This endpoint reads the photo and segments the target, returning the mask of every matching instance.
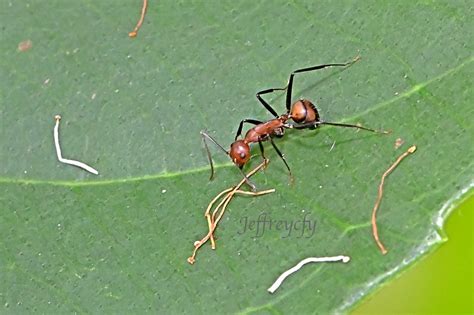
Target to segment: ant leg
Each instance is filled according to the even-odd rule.
[[[263,144],[262,140],[264,140],[260,137],[258,137],[258,145],[260,149],[260,153],[262,154],[262,157],[265,162],[266,165],[267,163],[266,164],[267,158],[265,156],[265,150],[263,148]]]
[[[270,93],[277,91],[282,91],[286,90],[287,87],[283,87],[285,88],[273,88],[261,91],[256,94],[257,99],[258,99],[263,106],[276,118],[279,117],[279,116],[276,111],[272,108],[270,104],[265,101],[261,96],[262,95]]]
[[[256,187],[254,183],[250,180],[243,170],[243,165],[238,167],[245,180],[245,181],[249,186],[253,192],[256,192]]]
[[[280,150],[278,148],[271,137],[270,136],[270,141],[273,147],[277,153],[283,161],[288,170],[291,182],[292,180],[293,182],[293,176],[290,168],[284,156]]]
[[[261,153],[263,159],[265,164],[264,169],[268,163],[268,159],[265,157],[264,150],[263,142],[262,142],[263,140],[260,136],[258,139],[259,146]]]
[[[259,136],[258,142],[261,153],[263,160],[267,160],[264,153],[264,149],[262,141],[262,140]]]
[[[241,135],[243,126],[244,123],[248,123],[252,124],[257,125],[262,123],[262,121],[260,121],[252,119],[245,119],[240,122],[235,138],[235,141]]]
[[[295,124],[289,125],[289,128],[298,129],[315,128],[321,125],[329,125],[339,127],[353,128],[384,134],[388,134],[392,131],[378,130],[366,127],[359,125],[352,124],[338,123],[329,122],[321,121],[317,121],[315,122],[308,123],[302,124]]]
[[[359,129],[373,132],[377,133],[388,134],[390,133],[390,131],[380,130],[378,130],[362,126],[358,125],[341,123],[336,123],[320,121],[315,124],[317,125],[330,125],[340,127],[356,128]]]
[[[315,128],[321,125],[330,125],[338,127],[342,127],[353,128],[369,131],[377,133],[386,134],[388,134],[392,131],[378,130],[366,127],[359,125],[352,124],[338,123],[329,122],[321,121],[317,121],[315,122],[308,123],[302,124],[292,124],[288,126],[288,128],[297,129],[304,129],[311,128],[311,127]]]
[[[290,76],[287,87],[286,106],[288,114],[289,113],[291,109],[292,90],[294,74],[312,71],[313,71],[335,66],[342,67],[348,66],[360,60],[360,56],[359,55],[352,60],[352,61],[345,63],[340,63],[326,64],[314,66],[306,68],[298,69],[294,71],[290,74]]]
[[[241,135],[243,126],[244,123],[248,123],[256,125],[261,124],[262,122],[257,120],[251,119],[243,119],[239,124],[239,126],[235,137],[235,141]],[[256,191],[256,186],[254,185],[243,171],[243,166],[242,166],[238,168],[241,172],[246,181],[247,184],[251,187],[252,191]]]
[[[214,139],[205,131],[201,131],[200,133],[203,140],[203,141],[207,154],[211,169],[211,173],[210,180],[212,180],[214,175],[214,170],[213,163],[211,155],[206,139],[212,142],[219,148],[229,156],[229,152],[226,150]]]
[[[291,73],[289,81],[286,87],[280,88],[272,88],[261,91],[256,94],[257,98],[264,107],[275,117],[279,117],[276,111],[272,108],[270,104],[261,97],[262,95],[272,93],[276,91],[282,91],[287,90],[286,105],[287,109],[287,113],[289,113],[291,108],[291,97],[293,81],[294,74],[305,72],[323,69],[323,68],[335,66],[347,66],[352,64],[360,59],[360,55],[353,59],[355,60],[346,63],[340,64],[327,64],[310,67],[296,70]]]

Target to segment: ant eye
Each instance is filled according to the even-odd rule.
[[[246,154],[243,152],[240,153],[240,158],[242,158],[242,159],[246,157]]]

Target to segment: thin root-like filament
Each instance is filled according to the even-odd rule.
[[[417,146],[413,145],[406,151],[401,155],[398,158],[384,173],[381,178],[381,181],[378,188],[378,194],[372,213],[372,228],[373,236],[377,245],[384,256],[388,251],[380,240],[378,233],[377,225],[376,220],[376,214],[378,209],[380,205],[383,194],[383,188],[385,179],[398,165],[404,158],[410,154],[415,152]]]
[[[93,174],[98,175],[99,173],[97,170],[90,166],[82,162],[74,160],[63,158],[59,140],[59,123],[61,119],[61,115],[55,115],[55,122],[56,120],[55,126],[53,130],[53,135],[56,151],[57,157],[60,162],[78,167],[83,169]]]
[[[147,8],[147,0],[143,0],[143,4],[141,12],[141,15],[139,20],[133,31],[129,33],[129,37],[136,37],[138,32],[138,31],[143,23]]]
[[[211,241],[211,248],[215,250],[216,246],[214,236],[214,232],[219,222],[223,217],[225,210],[235,194],[258,196],[274,192],[276,190],[272,189],[258,192],[253,192],[240,190],[240,187],[247,181],[244,177],[236,186],[226,189],[218,194],[215,198],[212,199],[205,212],[205,215],[208,225],[209,232],[200,240],[195,242],[192,256],[187,259],[190,264],[194,264],[196,255],[199,248],[209,240]],[[253,170],[247,174],[247,178],[252,176],[266,165],[267,161],[264,161]],[[211,214],[211,210],[214,205],[224,194],[225,196],[219,203]]]

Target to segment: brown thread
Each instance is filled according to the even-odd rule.
[[[141,15],[139,20],[133,31],[129,33],[129,37],[136,37],[139,30],[144,20],[145,15],[147,8],[147,0],[143,0],[143,4],[141,12]]]
[[[376,242],[382,253],[385,255],[388,251],[384,246],[380,240],[378,235],[378,231],[376,221],[376,213],[380,205],[383,193],[383,187],[385,179],[398,165],[405,157],[412,153],[416,151],[416,147],[417,146],[413,145],[406,151],[401,155],[398,158],[384,173],[381,178],[380,184],[378,188],[378,194],[372,213],[372,228],[373,236]]]
[[[238,194],[256,196],[262,195],[274,192],[275,190],[273,189],[257,192],[244,191],[239,189],[246,182],[246,178],[244,178],[235,186],[227,189],[218,194],[210,203],[206,209],[205,216],[207,220],[209,231],[201,240],[194,242],[194,247],[193,254],[187,260],[190,264],[194,264],[196,255],[199,248],[203,245],[210,239],[211,241],[211,248],[215,250],[216,246],[214,236],[214,232],[218,224],[222,218],[227,207],[234,195]],[[254,169],[247,174],[247,178],[249,178],[265,166],[269,162],[266,160],[263,162]],[[211,216],[210,212],[213,206],[225,193],[226,195],[217,206]]]

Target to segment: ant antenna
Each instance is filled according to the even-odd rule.
[[[211,175],[209,179],[212,180],[214,176],[214,170],[213,161],[211,155],[206,139],[210,140],[212,142],[219,148],[227,155],[229,155],[229,152],[226,150],[214,139],[204,130],[200,132],[200,133],[202,137],[203,141],[206,151],[211,169]]]
[[[226,155],[230,156],[229,152],[223,147],[213,138],[204,130],[200,132],[200,133],[202,137],[206,150],[211,169],[211,173],[210,180],[212,180],[214,176],[214,170],[213,161],[211,155],[206,139],[210,141],[223,151]],[[246,182],[250,187],[252,191],[256,191],[256,186],[250,180],[247,176],[243,171],[242,167],[238,167]]]

